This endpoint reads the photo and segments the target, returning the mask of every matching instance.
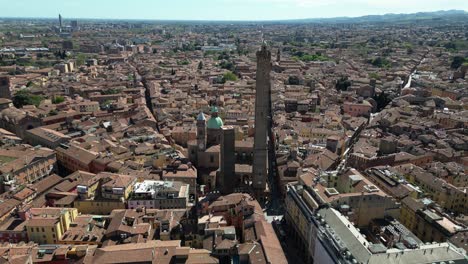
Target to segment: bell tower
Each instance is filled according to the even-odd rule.
[[[206,119],[203,113],[204,112],[200,112],[197,117],[197,142],[198,150],[201,151],[205,151],[206,149]]]

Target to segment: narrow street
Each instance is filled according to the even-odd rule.
[[[268,130],[268,182],[270,190],[270,197],[269,204],[267,204],[265,212],[267,218],[269,222],[272,222],[275,218],[282,219],[284,212],[284,205],[282,197],[281,198],[280,184],[278,181],[278,170],[276,160],[276,149],[275,134],[273,126],[273,120],[274,114],[272,109],[271,94],[271,90],[270,88],[269,101]]]

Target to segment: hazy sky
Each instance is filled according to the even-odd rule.
[[[65,18],[115,18],[138,19],[166,19],[189,20],[262,20],[308,18],[346,16],[359,16],[371,14],[400,13],[411,13],[415,12],[456,9],[468,10],[468,0],[0,0],[0,17],[55,17],[60,13]]]

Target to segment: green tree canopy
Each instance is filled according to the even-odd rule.
[[[309,54],[305,52],[301,51],[297,51],[293,52],[293,58],[297,60],[300,60],[305,62],[316,61],[330,61],[331,59],[323,55],[319,52],[318,52],[315,54]]]
[[[182,60],[178,60],[177,62],[177,65],[188,65],[191,63],[186,59]]]
[[[225,51],[224,51],[218,56],[218,60],[228,60],[230,59],[230,55]]]
[[[346,75],[337,80],[335,87],[338,91],[345,91],[351,86],[351,82]]]
[[[24,106],[25,105],[32,105],[39,106],[40,104],[44,99],[42,96],[32,94],[29,90],[25,89],[17,92],[14,96],[12,101],[15,106],[15,107],[20,108]]]
[[[102,96],[103,95],[118,94],[122,92],[122,89],[118,88],[112,88],[105,90],[101,91]]]
[[[451,50],[456,50],[457,48],[456,44],[453,42],[447,42],[449,43],[445,43],[444,46],[446,49]]]
[[[380,75],[377,73],[373,72],[368,74],[369,78],[378,80],[379,78],[380,80]]]
[[[391,65],[390,61],[387,59],[383,57],[378,57],[369,61],[369,62],[373,65],[380,68],[389,68]]]
[[[84,65],[86,61],[87,58],[86,57],[84,54],[78,54],[76,57],[76,65],[79,66]]]
[[[232,61],[224,60],[218,65],[223,69],[226,69],[230,71],[234,71],[235,67],[234,63]]]
[[[378,95],[376,95],[372,98],[377,102],[377,107],[378,111],[380,111],[384,108],[392,101],[390,97],[385,94],[385,92],[383,92]]]
[[[452,70],[453,69],[457,69],[461,66],[466,62],[468,62],[468,59],[461,56],[456,56],[454,57],[453,57],[451,65]]]
[[[227,81],[235,81],[237,80],[237,76],[233,73],[232,72],[228,72],[224,74],[222,80],[223,78],[223,83]]]
[[[57,95],[58,96],[54,96],[52,99],[52,103],[55,104],[59,104],[65,101],[65,98],[63,96]]]
[[[298,85],[300,84],[300,80],[298,76],[294,75],[295,76],[289,76],[288,80],[288,84],[291,85]]]

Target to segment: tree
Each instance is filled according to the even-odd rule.
[[[76,58],[76,65],[79,66],[84,65],[86,60],[86,56],[83,54],[78,54]]]
[[[32,105],[39,106],[41,102],[44,98],[41,96],[32,94],[29,90],[25,89],[17,92],[14,96],[12,101],[15,106],[15,107],[20,108],[24,106],[25,105]]]
[[[63,96],[57,95],[58,96],[54,96],[52,99],[52,103],[55,104],[59,104],[63,102],[64,102],[65,98]]]
[[[298,85],[300,84],[300,80],[298,76],[289,76],[288,80],[288,84],[291,85]]]
[[[380,80],[380,77],[378,73],[373,72],[368,74],[369,78],[378,80],[379,78]]]
[[[101,91],[102,96],[103,95],[118,94],[122,92],[122,89],[116,88],[112,88],[105,90]]]
[[[378,57],[370,61],[370,63],[375,66],[381,68],[389,68],[391,65],[389,61],[386,58]]]
[[[239,44],[236,49],[239,56],[243,55],[247,55],[248,53],[248,51],[243,48],[244,47]]]
[[[410,55],[414,53],[414,51],[413,47],[408,47],[407,50],[407,54]]]
[[[391,101],[391,99],[384,93],[386,92],[383,92],[378,95],[376,95],[372,98],[377,102],[377,110],[380,111],[388,105]]]
[[[224,51],[218,56],[218,60],[228,60],[230,59],[230,55],[225,51]]]
[[[228,81],[237,81],[237,77],[234,73],[230,72],[228,72],[224,74],[222,78],[222,82],[224,83]]]
[[[464,64],[462,63],[468,62],[468,59],[465,58],[461,56],[456,56],[452,59],[451,68],[453,69],[457,69],[462,65]]]
[[[177,65],[188,65],[191,63],[186,59],[182,60],[178,60],[177,62]]]
[[[453,42],[449,42],[445,44],[444,43],[444,47],[449,50],[457,50],[457,47],[455,43]]]
[[[233,62],[229,61],[222,61],[219,65],[222,69],[226,69],[230,71],[234,71],[235,70],[235,66]]]
[[[202,61],[200,61],[198,65],[198,69],[201,70],[202,70],[204,66]]]
[[[109,109],[112,103],[112,102],[111,100],[107,100],[103,102],[101,106],[102,108]]]
[[[337,80],[335,87],[338,91],[347,91],[347,90],[351,85],[351,81],[347,79],[349,78],[346,76],[344,76]]]
[[[241,42],[239,37],[236,37],[235,42],[235,43],[237,46],[240,45]]]
[[[294,55],[293,57],[294,59],[299,60],[306,62],[315,61],[328,61],[331,59],[325,56],[324,56],[319,52],[315,54],[309,54],[302,51],[297,51],[292,54]]]

